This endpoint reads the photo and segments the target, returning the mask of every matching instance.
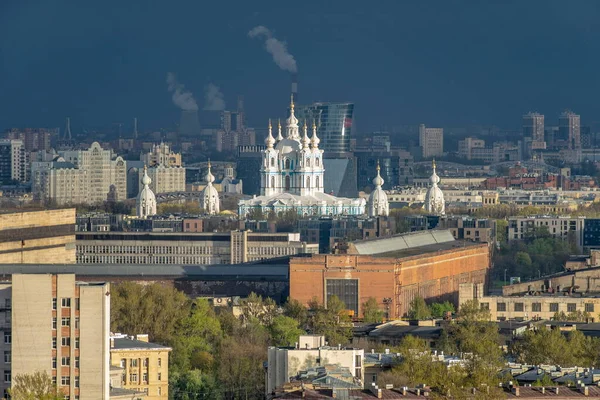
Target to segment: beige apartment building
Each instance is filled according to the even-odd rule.
[[[168,372],[169,353],[172,349],[168,347],[148,342],[148,335],[139,334],[134,337],[115,333],[110,339],[110,350],[111,368],[119,368],[122,372],[119,378],[120,387],[138,392],[144,393],[149,400],[168,400],[169,377]]]
[[[75,262],[75,225],[76,211],[73,207],[69,209],[31,211],[0,214],[0,264],[70,264]]]
[[[308,253],[318,254],[318,244],[309,244],[300,241],[300,233],[258,233],[246,231],[232,231],[223,233],[194,233],[190,232],[176,233],[141,232],[79,232],[76,236],[77,262],[84,264],[180,264],[204,265],[219,264],[231,264],[256,261],[273,258]]]
[[[549,234],[557,238],[565,240],[569,239],[574,241],[580,250],[583,246],[583,234],[585,222],[585,217],[555,216],[543,215],[541,216],[515,217],[509,217],[508,224],[508,241],[521,240],[525,238],[539,228],[543,228],[547,229]]]
[[[126,162],[120,157],[114,155],[112,151],[103,149],[98,142],[94,142],[89,149],[85,150],[68,151],[60,152],[60,156],[57,160],[49,162],[32,162],[32,191],[36,200],[43,201],[52,201],[59,205],[68,204],[90,204],[101,203],[110,199],[117,201],[126,199],[127,190],[127,173]]]
[[[422,158],[429,158],[443,155],[443,128],[427,128],[423,123],[419,127],[419,145],[422,149]]]
[[[0,328],[3,332],[2,352],[4,356],[3,371],[3,380],[0,380],[0,387],[5,397],[13,376],[21,374],[31,374],[37,371],[44,371],[48,373],[61,391],[70,399],[93,400],[110,399],[109,358],[110,308],[110,285],[106,283],[91,283],[75,282],[75,274],[13,274],[11,282],[0,283],[0,313],[5,315],[0,320]]]
[[[183,192],[186,190],[185,179],[185,168],[178,166],[166,166],[160,163],[160,165],[148,168],[147,173],[151,179],[150,188],[156,194],[160,193]],[[139,172],[139,179],[141,180],[144,174],[144,170],[142,168]]]
[[[589,313],[591,322],[597,320],[600,309],[600,298],[596,297],[588,297],[570,296],[551,294],[547,294],[512,296],[487,296],[483,295],[483,284],[464,283],[460,285],[459,294],[459,305],[469,300],[477,299],[481,307],[490,310],[490,320],[495,321],[513,320],[552,319],[557,312],[562,312],[565,314],[576,312]]]

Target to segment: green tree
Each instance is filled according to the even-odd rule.
[[[417,295],[413,299],[410,303],[408,314],[409,319],[421,320],[431,318],[431,313],[428,306],[423,298]]]
[[[444,317],[447,312],[453,313],[455,312],[455,308],[453,304],[448,301],[443,302],[445,303],[433,303],[429,306],[432,317],[436,318],[440,318]]]
[[[156,283],[149,285],[141,285],[131,282],[123,282],[112,287],[111,294],[111,328],[113,332],[121,332],[131,335],[142,333],[148,333],[151,341],[163,344],[171,343],[175,335],[179,322],[189,314],[191,303],[185,294],[173,288]]]
[[[331,345],[340,344],[347,344],[352,336],[352,326],[348,312],[344,303],[336,296],[330,296],[328,299],[327,307],[319,303],[317,299],[312,299],[309,303],[309,309],[311,313],[309,320],[309,327],[312,333],[324,335]]]
[[[373,297],[369,297],[366,302],[362,304],[363,316],[363,322],[370,324],[375,323],[379,323],[383,321],[383,311],[379,307],[377,300]]]
[[[508,227],[508,221],[505,219],[497,219],[496,222],[496,240],[501,244],[503,244],[507,242]]]
[[[298,322],[296,319],[283,315],[279,315],[273,319],[272,324],[268,327],[271,338],[271,345],[281,347],[293,346],[298,340],[299,336],[305,334],[306,332],[299,328]]]
[[[308,317],[308,311],[306,307],[301,303],[295,299],[288,298],[286,303],[284,305],[284,315],[295,319],[298,323],[299,327],[303,328],[306,326]]]
[[[52,383],[52,378],[45,372],[38,371],[31,374],[18,374],[12,377],[11,389],[10,387],[9,392],[11,399],[18,400],[61,400],[66,397],[58,390],[56,385]]]
[[[169,371],[169,378],[170,396],[175,399],[180,400],[196,400],[213,399],[218,400],[222,398],[220,389],[216,380],[212,374],[203,373],[202,371],[193,369],[182,373],[174,371],[174,372]]]
[[[174,370],[185,371],[191,368],[198,369],[202,371],[209,371],[212,369],[214,360],[213,355],[222,336],[222,332],[220,322],[211,306],[206,299],[196,299],[192,304],[189,314],[182,319],[178,325],[177,330],[172,342],[173,350],[171,361]]]
[[[529,254],[525,252],[517,252],[515,256],[515,261],[518,266],[522,268],[530,268],[532,264],[532,262],[531,258]]]
[[[264,398],[264,388],[265,378],[263,364],[269,340],[268,332],[263,326],[251,322],[236,330],[235,335],[227,337],[221,341],[219,352],[219,363],[216,371],[218,375],[221,388],[226,399],[252,399]]]

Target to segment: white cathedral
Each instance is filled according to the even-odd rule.
[[[157,205],[155,195],[149,186],[151,182],[151,178],[147,175],[147,168],[145,164],[144,169],[144,174],[141,180],[142,186],[136,200],[136,214],[138,218],[146,218],[150,216],[156,215],[157,211]]]
[[[239,201],[238,206],[239,216],[244,217],[253,210],[259,210],[265,213],[272,212],[278,213],[293,210],[302,216],[313,215],[361,215],[365,213],[366,200],[360,198],[356,199],[338,197],[324,193],[324,179],[323,150],[319,148],[320,140],[317,135],[316,123],[312,123],[312,137],[308,137],[308,124],[304,122],[301,136],[297,118],[294,114],[293,96],[290,105],[290,115],[286,122],[285,139],[282,135],[281,123],[278,124],[278,133],[276,138],[273,137],[271,121],[269,121],[268,135],[265,140],[266,148],[263,152],[262,157],[260,195],[251,199]]]

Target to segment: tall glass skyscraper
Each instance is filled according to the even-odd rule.
[[[354,104],[352,103],[342,103],[318,102],[310,105],[300,106],[296,106],[295,114],[301,123],[306,119],[311,126],[313,118],[316,122],[318,135],[321,141],[320,146],[325,151],[324,155],[330,157],[336,153],[350,152],[350,141],[352,133]]]

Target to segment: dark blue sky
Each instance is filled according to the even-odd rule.
[[[237,93],[244,94],[249,121],[254,126],[265,125],[268,117],[283,116],[289,96],[289,74],[279,69],[258,40],[247,37],[249,29],[264,24],[280,39],[285,41],[298,63],[301,101],[354,101],[360,130],[420,123],[441,126],[492,124],[510,128],[519,127],[521,114],[533,109],[546,114],[547,125],[553,123],[562,109],[570,108],[582,115],[582,124],[595,124],[600,118],[598,111],[600,56],[600,3],[593,1],[354,1],[232,1],[70,0],[4,0],[0,4],[0,129],[16,126],[62,126],[65,115],[71,115],[74,127],[106,125],[138,116],[142,128],[170,127],[179,119],[179,111],[172,103],[165,81],[167,72],[175,72],[180,82],[193,92],[202,108],[204,87],[211,82],[221,87],[228,105],[233,107]]]

